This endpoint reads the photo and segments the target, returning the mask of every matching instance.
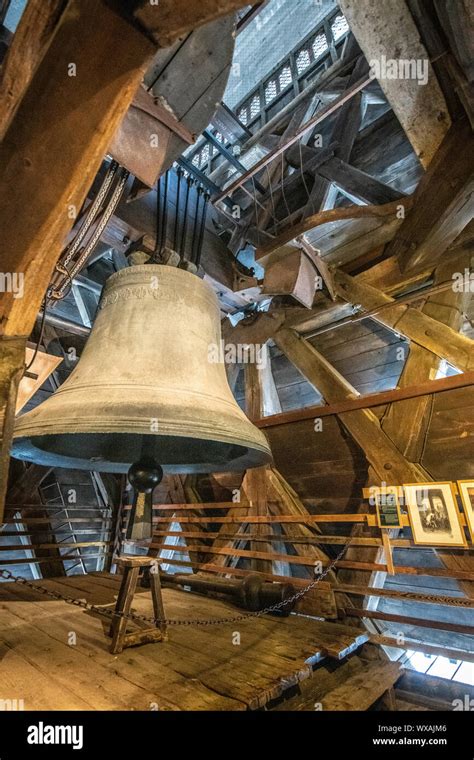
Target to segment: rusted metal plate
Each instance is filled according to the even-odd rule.
[[[144,81],[113,140],[108,152],[135,176],[151,188],[157,179],[209,124],[223,96],[229,74],[234,48],[233,34],[235,19],[232,15],[212,22],[195,30],[168,48],[159,50],[145,76]]]

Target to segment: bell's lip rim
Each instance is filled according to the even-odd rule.
[[[202,439],[239,447],[244,452],[234,460],[225,463],[209,462],[190,463],[178,462],[171,462],[162,465],[165,473],[184,473],[189,472],[202,473],[242,471],[246,469],[271,465],[274,461],[273,455],[267,440],[263,435],[266,445],[248,441],[243,444],[242,439],[236,440],[229,440],[201,435]],[[44,433],[39,436],[32,435],[18,436],[13,440],[10,451],[11,457],[24,461],[37,462],[41,464],[83,470],[92,470],[108,472],[127,472],[130,463],[114,462],[110,460],[94,460],[55,453],[47,449],[43,449],[36,444],[35,438],[45,435],[52,435],[52,433]],[[145,433],[137,431],[136,435],[169,437],[173,433]],[[71,437],[82,432],[77,430],[73,432],[69,430],[64,434]],[[81,434],[89,435],[100,434],[104,431],[89,431]],[[125,435],[131,431],[113,431],[113,435]]]
[[[66,435],[101,435],[105,434],[120,435],[135,435],[163,437],[200,438],[204,440],[217,442],[232,445],[243,445],[244,440],[246,447],[269,453],[272,458],[272,451],[266,435],[247,418],[238,421],[248,430],[247,423],[254,432],[254,437],[245,436],[243,431],[241,437],[215,425],[206,429],[201,426],[194,424],[189,419],[185,427],[170,420],[159,423],[159,430],[155,432],[138,427],[134,418],[122,418],[120,428],[115,417],[113,426],[110,419],[102,419],[98,425],[97,417],[91,417],[87,426],[87,417],[81,417],[79,421],[77,418],[63,418],[59,425],[57,421],[46,424],[40,421],[35,427],[33,422],[23,430],[16,424],[13,432],[11,450],[21,441],[32,440],[43,436]]]

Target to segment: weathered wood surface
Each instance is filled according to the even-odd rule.
[[[369,662],[357,657],[353,657],[335,670],[331,670],[322,665],[315,670],[312,677],[299,685],[299,693],[292,697],[279,703],[275,709],[279,711],[312,711],[318,710],[331,711],[366,711],[383,695],[385,691],[391,688],[401,675],[401,666],[397,663],[392,663],[385,661],[378,661]]]
[[[382,56],[389,60],[403,61],[417,60],[425,64],[427,81],[422,85],[413,77],[380,78],[379,83],[397,116],[423,166],[429,165],[450,124],[450,119],[445,100],[413,19],[404,0],[387,0],[383,3],[374,3],[369,0],[341,0],[340,6],[350,25],[352,30],[368,61],[380,61]]]
[[[28,589],[5,583],[0,586],[2,613],[0,624],[1,678],[0,697],[11,698],[11,692],[24,694],[25,709],[143,709],[178,710],[238,710],[255,709],[278,697],[289,687],[310,676],[313,664],[329,653],[337,659],[341,653],[361,645],[368,637],[355,628],[298,617],[253,619],[238,622],[242,645],[233,645],[234,624],[203,627],[173,626],[168,642],[144,645],[118,657],[109,654],[103,619],[62,602],[48,599]],[[93,575],[41,582],[49,589],[109,607],[114,605],[119,586],[119,578],[106,574]],[[166,615],[172,618],[215,619],[239,615],[239,610],[226,603],[166,588],[163,593]],[[140,613],[150,615],[152,610],[149,592],[135,594],[133,609]],[[67,644],[69,631],[76,631],[77,641],[73,648]]]
[[[469,388],[474,385],[474,371],[405,386],[384,392],[370,394],[353,399],[325,405],[307,407],[293,411],[280,413],[266,416],[254,421],[260,429],[299,422],[306,419],[313,419],[317,417],[325,417],[347,411],[365,408],[376,407],[435,394],[442,393],[462,388]]]
[[[26,344],[26,337],[24,338],[13,338],[8,340],[0,341],[0,524],[3,516],[3,506],[7,489],[10,445],[13,429],[17,392],[24,369],[24,360]]]
[[[428,618],[420,618],[419,615],[410,616],[387,613],[380,611],[374,611],[367,609],[346,609],[346,615],[350,617],[364,618],[387,621],[399,624],[407,624],[415,627],[428,628],[439,630],[447,631],[458,634],[465,634],[471,637],[471,641],[474,634],[474,626],[435,620]]]
[[[174,45],[158,50],[144,78],[144,86],[138,89],[132,104],[113,139],[109,151],[117,161],[150,187],[154,185],[158,176],[168,169],[176,158],[190,145],[210,122],[218,102],[222,101],[233,56],[235,17],[232,13],[191,31],[187,36],[180,37]],[[184,79],[187,87],[181,86]]]
[[[167,47],[171,45],[180,37],[188,33],[192,30],[222,16],[235,12],[247,4],[242,0],[182,0],[161,0],[157,3],[151,3],[145,0],[137,4],[133,14],[138,22],[152,35],[160,47]]]
[[[153,48],[150,42],[101,2],[71,0],[37,68],[9,126],[0,149],[1,163],[4,168],[0,189],[2,212],[0,227],[4,247],[2,264],[5,271],[21,273],[25,278],[24,299],[14,299],[12,293],[3,293],[0,299],[3,335],[28,335],[32,328],[55,261],[71,224],[71,207],[79,209],[104,156],[109,141],[133,96]],[[68,75],[68,67],[72,61],[75,65],[76,76]],[[64,156],[65,161],[51,162],[51,154]],[[101,31],[105,26],[109,30],[105,38]],[[46,175],[48,179],[46,190],[44,183]]]
[[[413,197],[413,204],[404,221],[385,251],[386,256],[396,256],[403,272],[434,265],[473,217],[474,177],[474,137],[470,124],[466,118],[452,126],[435,155],[426,173],[422,178]]]
[[[454,660],[459,659],[468,662],[474,663],[474,653],[458,649],[426,644],[420,640],[410,639],[405,637],[403,644],[403,652],[408,649],[421,652],[432,655],[446,657]],[[393,636],[373,634],[370,637],[370,641],[379,644],[393,648],[400,651],[400,640]]]
[[[348,678],[346,682],[322,698],[322,710],[357,711],[364,711],[373,705],[388,689],[392,688],[402,673],[401,664],[374,661],[370,663],[362,672]]]
[[[301,544],[306,544],[310,546],[322,544],[327,545],[333,544],[340,545],[347,543],[347,537],[327,534],[316,536],[311,532],[305,537],[296,537],[287,538],[268,534],[258,538],[251,536],[254,541],[265,541]],[[162,538],[168,536],[188,538],[203,538],[211,540],[218,537],[227,538],[231,538],[233,536],[209,531],[196,532],[196,533],[184,531],[155,531],[153,536]],[[356,536],[351,539],[351,545],[382,547],[382,539],[377,537]],[[391,543],[393,547],[416,548],[417,545],[410,539],[392,539]]]
[[[474,598],[456,597],[433,594],[423,594],[412,592],[396,591],[391,589],[359,586],[343,583],[335,588],[335,593],[344,592],[350,595],[392,598],[407,602],[417,602],[431,604],[440,604],[455,607],[467,608],[469,609],[474,607]]]
[[[292,226],[285,230],[268,243],[258,247],[256,251],[256,260],[259,261],[289,242],[321,225],[346,220],[364,219],[393,220],[401,206],[408,210],[413,200],[409,197],[381,205],[356,206],[342,207],[316,212],[299,223]]]
[[[474,581],[474,573],[467,570],[458,569],[450,570],[445,570],[444,568],[416,567],[408,565],[394,565],[395,574],[400,574],[408,576],[421,576],[441,578],[447,578],[465,581]],[[360,571],[364,571],[387,572],[387,565],[374,562],[358,562],[343,559],[337,561],[335,567],[338,569],[346,569]],[[183,560],[174,559],[172,560],[167,560],[167,564],[176,565],[182,567],[190,567],[195,570],[203,570],[207,572],[217,572],[222,573],[222,567],[208,563],[196,564]],[[233,574],[240,571],[226,568],[226,573]],[[278,580],[287,579],[283,575]],[[308,565],[315,564],[308,561]],[[324,561],[321,565],[325,566]]]
[[[406,482],[409,477],[419,480],[416,466],[406,460],[383,432],[380,427],[379,421],[371,410],[363,409],[338,415],[343,424],[364,452],[368,460],[382,481],[395,484]],[[296,332],[283,328],[275,335],[275,342],[315,388],[319,390],[327,402],[335,402],[356,397],[357,392],[327,360],[307,341],[299,336]]]
[[[21,16],[20,21],[11,44],[2,63],[0,71],[0,139],[2,138],[15,111],[30,81],[64,9],[67,4],[66,0],[30,0]]]
[[[386,295],[372,286],[361,282],[339,270],[335,274],[335,281],[338,294],[350,302],[362,305],[365,310],[379,309],[376,315],[376,319],[391,328],[443,359],[447,360],[462,371],[468,371],[474,368],[474,341],[467,337],[460,334],[448,325],[425,313],[410,306],[396,303],[392,297]]]

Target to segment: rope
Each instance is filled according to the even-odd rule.
[[[45,294],[43,301],[43,311],[41,323],[40,332],[32,358],[28,365],[25,368],[25,373],[28,372],[34,363],[38,353],[40,345],[42,343],[45,324],[47,307],[47,297]]]

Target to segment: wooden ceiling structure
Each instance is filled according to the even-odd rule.
[[[318,646],[308,651],[303,622],[297,637],[313,677],[288,694],[276,655],[258,689],[232,685],[232,673],[212,678],[191,696],[176,676],[169,709],[195,709],[196,699],[211,709],[309,709],[320,698],[328,709],[417,709],[447,709],[452,695],[446,685],[400,673],[408,649],[472,663],[474,562],[472,539],[464,551],[418,547],[409,532],[381,531],[362,491],[367,487],[474,478],[472,444],[474,433],[474,370],[472,257],[474,168],[472,43],[463,30],[469,26],[467,5],[419,0],[387,0],[376,7],[367,0],[341,0],[338,7],[350,25],[346,37],[325,52],[324,70],[286,93],[276,114],[251,132],[221,105],[203,139],[216,145],[217,117],[231,124],[235,136],[217,147],[218,161],[201,168],[191,162],[202,142],[185,151],[181,166],[211,202],[199,272],[219,294],[225,345],[263,350],[264,370],[249,362],[228,365],[229,382],[246,413],[269,437],[275,465],[235,475],[167,476],[155,494],[153,542],[145,550],[165,562],[168,569],[236,579],[253,574],[305,588],[319,562],[328,575],[298,602],[297,613],[321,618]],[[24,299],[0,292],[0,521],[4,525],[3,566],[30,570],[32,577],[63,588],[77,572],[96,574],[86,591],[105,599],[117,580],[109,575],[116,553],[146,551],[124,539],[130,506],[125,484],[112,476],[82,477],[36,466],[10,466],[8,454],[27,340],[39,334],[38,316],[55,267],[77,224],[69,213],[97,197],[109,147],[158,50],[179,44],[184,35],[246,6],[237,0],[163,0],[156,6],[136,1],[131,11],[120,13],[122,3],[86,0],[30,0],[0,73],[0,159],[4,170],[0,183],[2,270],[24,274]],[[134,175],[101,236],[99,255],[87,261],[70,296],[49,319],[41,336],[47,352],[63,359],[33,403],[50,394],[71,370],[67,349],[83,350],[105,277],[137,254],[154,258],[158,249],[156,210],[161,188]],[[167,175],[165,199],[177,221],[166,227],[158,259],[165,263],[182,227],[183,250],[198,217],[199,197],[191,198],[187,228],[180,221],[180,178],[174,167]],[[426,61],[428,85],[404,78],[374,80],[368,63],[381,58]],[[179,640],[183,664],[180,676],[197,677],[192,642]],[[289,646],[291,618],[273,634],[276,649]],[[128,696],[99,705],[88,695],[96,709],[132,707]],[[240,14],[243,30],[267,4],[262,2]],[[173,140],[184,148],[189,128],[173,125]],[[70,510],[63,495],[75,483],[80,503]],[[23,595],[5,591],[10,616]],[[77,68],[72,92],[66,66],[73,60]],[[159,652],[152,663],[158,675],[166,664]],[[167,589],[172,607],[182,604],[176,591]],[[328,649],[331,626],[341,648]],[[94,659],[103,667],[101,647],[94,641]],[[329,658],[344,659],[337,672],[327,665]],[[464,288],[451,287],[459,272],[466,278]],[[45,618],[41,636],[52,635]],[[436,686],[437,700],[426,695]]]

